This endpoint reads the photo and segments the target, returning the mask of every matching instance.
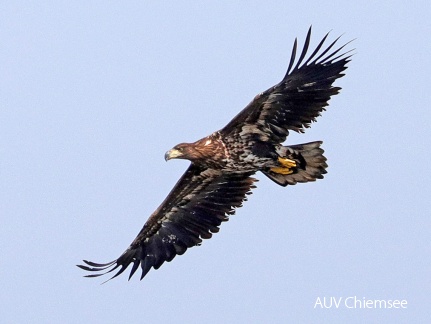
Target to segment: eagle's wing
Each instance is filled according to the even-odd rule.
[[[295,65],[297,46],[296,38],[293,48],[290,63],[286,74],[281,82],[255,97],[253,101],[246,107],[230,122],[221,130],[222,134],[230,136],[237,134],[244,136],[249,135],[254,138],[275,143],[281,143],[285,141],[289,131],[303,132],[326,107],[331,96],[337,94],[340,88],[332,86],[333,82],[338,78],[343,76],[342,72],[346,69],[346,65],[350,60],[349,52],[339,54],[345,45],[331,51],[338,39],[334,40],[327,48],[322,49],[328,34],[323,38],[309,57],[305,59],[309,46],[311,35],[311,28],[310,26],[301,55]]]
[[[241,173],[223,173],[219,170],[207,169],[202,169],[192,164],[177,183],[162,204],[150,217],[138,235],[128,248],[117,260],[104,264],[100,264],[84,260],[87,265],[77,265],[82,269],[90,271],[107,271],[90,275],[86,277],[96,277],[119,269],[111,279],[121,274],[129,265],[133,264],[129,277],[129,280],[140,265],[142,269],[141,280],[152,267],[158,269],[166,261],[170,261],[177,255],[183,254],[187,248],[201,244],[202,238],[207,239],[211,237],[213,233],[218,232],[220,223],[228,220],[228,215],[234,214],[234,209],[241,206],[247,195],[254,186],[255,179],[250,176],[255,172]]]

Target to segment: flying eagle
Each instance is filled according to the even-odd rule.
[[[181,255],[189,248],[201,244],[202,240],[211,238],[212,234],[218,232],[220,224],[228,220],[242,204],[255,186],[256,179],[252,177],[258,170],[277,184],[283,186],[323,179],[327,166],[320,141],[288,146],[282,145],[291,130],[300,133],[310,126],[325,108],[331,96],[337,94],[341,88],[333,86],[334,81],[342,76],[351,57],[350,52],[341,52],[346,44],[333,50],[338,38],[327,46],[323,46],[329,33],[325,35],[312,53],[306,58],[310,43],[311,27],[306,37],[305,43],[299,58],[295,60],[297,49],[297,40],[295,39],[288,69],[281,82],[256,96],[246,107],[223,128],[196,142],[179,144],[165,153],[165,160],[176,159],[190,159],[191,164],[162,203],[149,218],[135,239],[121,256],[112,262],[101,264],[84,260],[86,265],[77,265],[82,269],[97,273],[86,276],[95,277],[118,270],[111,279],[121,274],[132,264],[129,280],[140,266],[142,268],[141,280],[151,268],[157,269],[166,261],[171,262],[176,255]]]

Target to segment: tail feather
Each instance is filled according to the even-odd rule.
[[[283,146],[279,148],[277,153],[282,157],[288,158],[297,161],[297,166],[292,174],[282,174],[276,173],[270,170],[261,170],[265,175],[278,184],[282,186],[293,185],[297,183],[301,183],[313,181],[323,178],[323,174],[327,173],[326,169],[327,167],[325,155],[323,157],[324,150],[320,147],[322,143],[321,141],[312,142],[303,144],[288,146]]]

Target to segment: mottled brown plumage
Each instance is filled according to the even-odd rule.
[[[283,186],[312,181],[323,178],[327,166],[320,141],[290,146],[282,145],[291,130],[302,133],[326,107],[331,96],[337,94],[340,88],[331,86],[334,81],[342,76],[350,57],[347,53],[340,53],[343,46],[330,52],[338,39],[323,49],[327,34],[306,60],[311,34],[310,28],[302,52],[296,62],[297,41],[295,41],[289,66],[285,76],[281,82],[258,95],[225,127],[209,136],[190,144],[184,143],[177,145],[166,153],[165,160],[178,158],[191,160],[191,165],[156,211],[151,215],[135,239],[128,248],[117,260],[105,264],[83,261],[88,265],[78,265],[82,269],[95,272],[103,271],[87,277],[96,277],[116,270],[115,277],[123,272],[132,264],[129,280],[139,267],[142,267],[141,280],[152,267],[157,269],[166,261],[170,261],[177,255],[182,255],[188,248],[198,245],[218,231],[221,223],[228,220],[228,216],[234,214],[236,208],[240,207],[257,180],[251,176],[260,171],[276,183]]]

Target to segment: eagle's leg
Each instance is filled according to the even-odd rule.
[[[294,169],[297,165],[297,163],[293,160],[286,158],[284,158],[278,157],[278,162],[282,165],[279,167],[273,167],[269,169],[274,173],[286,175],[291,174],[294,172],[293,167]]]

